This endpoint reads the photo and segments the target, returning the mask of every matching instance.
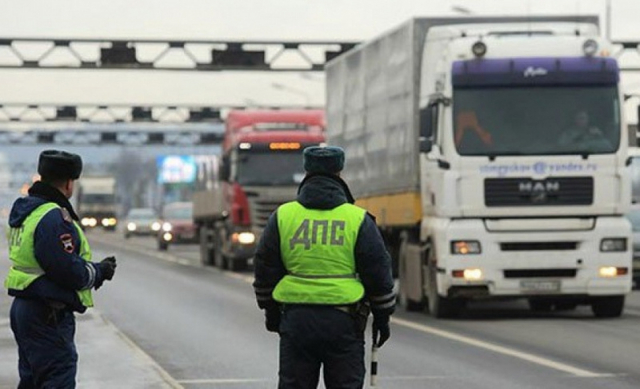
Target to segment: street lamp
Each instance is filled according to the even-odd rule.
[[[287,91],[291,93],[304,97],[306,106],[310,106],[310,97],[308,93],[298,89],[290,87],[280,83],[274,82],[270,85],[274,88],[280,90]]]

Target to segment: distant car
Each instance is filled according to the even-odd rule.
[[[190,202],[178,202],[167,204],[164,208],[162,214],[162,219],[161,228],[157,235],[158,247],[159,250],[167,250],[169,244],[180,243],[194,243],[198,241],[197,230],[196,226],[193,220],[193,204]]]
[[[161,228],[161,223],[154,209],[150,208],[132,208],[126,218],[124,224],[125,228],[124,235],[126,239],[134,235],[149,235],[151,236],[156,235]]]
[[[631,210],[627,215],[627,219],[628,218],[632,225],[633,240],[632,244],[633,250],[633,277],[634,283],[636,287],[640,287],[640,207],[634,206]]]

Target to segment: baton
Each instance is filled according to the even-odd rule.
[[[371,354],[370,377],[370,386],[372,387],[376,387],[377,381],[377,369],[378,365],[377,356],[378,348],[375,342],[375,337],[374,340],[372,344]]]

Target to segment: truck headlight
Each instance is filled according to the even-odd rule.
[[[241,244],[253,244],[255,241],[255,236],[253,233],[249,232],[243,232],[241,233],[236,233],[232,234],[232,241],[237,242]]]
[[[482,280],[483,276],[482,270],[478,268],[468,268],[470,269],[457,270],[453,270],[451,275],[455,278],[463,278],[467,281],[477,281]]]
[[[610,278],[618,276],[622,276],[628,274],[628,268],[624,267],[604,266],[599,268],[599,276],[605,278]]]
[[[457,255],[480,254],[481,252],[481,245],[479,241],[472,241],[460,240],[458,241],[451,241],[451,254]]]
[[[606,238],[601,240],[600,249],[601,252],[623,252],[627,250],[627,238]]]

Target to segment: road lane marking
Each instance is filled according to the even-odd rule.
[[[582,377],[604,377],[611,376],[611,374],[603,374],[581,369],[576,367],[524,352],[519,351],[462,335],[421,324],[398,318],[392,317],[391,322],[395,324],[422,332],[457,341],[476,347],[481,348],[520,359],[557,370],[577,376]]]
[[[181,384],[231,384],[252,383],[262,383],[275,382],[270,379],[186,379],[177,381]]]
[[[625,307],[623,313],[623,315],[627,314],[631,315],[636,316],[640,315],[640,309],[637,309]]]

